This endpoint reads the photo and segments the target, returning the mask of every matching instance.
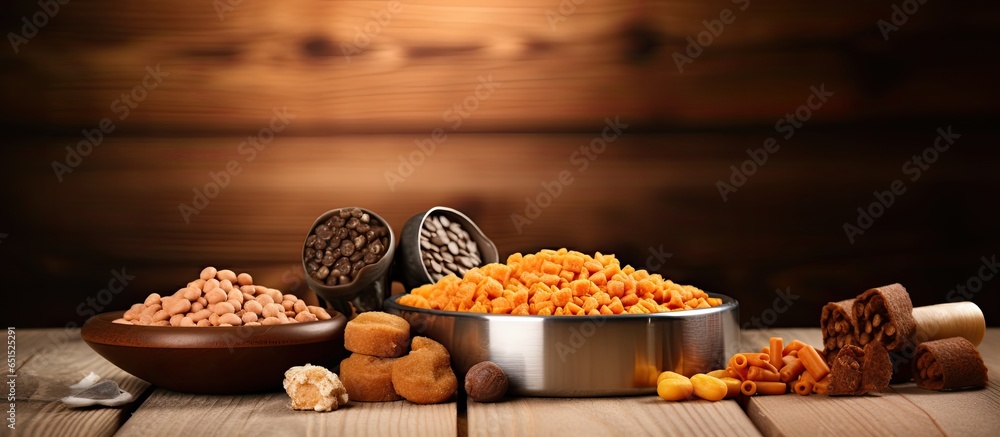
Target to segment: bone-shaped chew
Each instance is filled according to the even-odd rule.
[[[873,341],[880,341],[889,352],[895,352],[911,341],[916,331],[916,324],[912,314],[913,310],[911,299],[905,288],[897,283],[881,287],[870,289],[861,294],[855,301],[852,308],[856,323],[855,327],[858,345],[864,346]]]
[[[981,356],[975,346],[969,341],[961,337],[950,338],[922,343],[918,347],[913,362],[913,374],[916,384],[922,388],[934,390],[950,390],[966,388],[984,387],[988,382],[987,369]]]

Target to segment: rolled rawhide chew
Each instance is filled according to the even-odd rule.
[[[863,348],[851,345],[842,349],[832,363],[830,375],[830,382],[827,393],[831,395],[851,395],[858,396],[873,392],[879,392],[888,387],[892,373],[892,366],[890,362],[888,353],[880,342],[871,342]]]
[[[961,337],[951,338],[926,342],[919,345],[914,358],[913,377],[918,387],[933,390],[955,390],[959,389],[985,387],[988,381],[987,369],[982,358],[975,345],[966,339]]]
[[[836,302],[830,302],[822,308],[820,324],[824,347],[827,361],[831,361],[844,346],[851,345],[856,345],[857,341],[855,328],[856,322],[854,317],[853,306],[855,299],[849,299]]]
[[[863,346],[873,341],[880,341],[889,352],[897,351],[913,338],[916,330],[912,304],[909,294],[902,285],[897,283],[868,290],[861,294],[855,301],[852,307],[855,319],[858,345]]]
[[[879,342],[871,342],[863,348],[862,377],[861,381],[860,394],[872,392],[880,392],[888,387],[893,373],[892,365],[887,351],[883,345]]]
[[[914,308],[912,314],[915,321],[916,329],[915,339],[919,342],[924,342],[956,337],[963,337],[974,345],[980,344],[985,334],[986,326],[982,311],[975,303],[966,301],[940,304]]]
[[[863,351],[860,347],[852,345],[848,345],[843,347],[831,363],[830,383],[826,392],[830,395],[856,395],[861,386],[862,375],[861,371]]]

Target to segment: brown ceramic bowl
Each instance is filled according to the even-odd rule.
[[[116,324],[111,322],[125,314],[120,311],[97,315],[88,320],[82,328],[82,337],[92,349],[117,366],[133,375],[160,387],[180,392],[212,394],[238,394],[281,390],[284,372],[291,367],[309,363],[333,369],[346,356],[343,339],[346,319],[341,313],[331,312],[332,318],[327,320],[281,325],[245,327],[162,327]]]

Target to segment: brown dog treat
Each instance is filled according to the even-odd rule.
[[[392,382],[392,367],[399,358],[383,358],[355,353],[340,363],[340,377],[347,391],[349,397],[352,401],[373,402],[379,402],[394,401],[402,399],[394,390]]]
[[[862,364],[864,352],[862,348],[852,345],[848,345],[839,352],[831,364],[830,383],[827,392],[830,395],[857,395],[861,389],[862,379]]]
[[[855,327],[856,323],[852,307],[856,299],[850,299],[837,302],[830,302],[822,308],[820,324],[826,358],[828,362],[832,361],[843,347],[850,345],[857,345]]]
[[[346,325],[344,336],[345,348],[351,352],[380,357],[399,357],[406,354],[410,333],[410,327],[407,321],[401,317],[382,312],[365,312],[360,314]]]
[[[911,340],[916,330],[915,321],[912,315],[913,308],[909,295],[903,286],[897,283],[868,290],[860,295],[854,302],[852,309],[856,322],[855,326],[858,345],[864,346],[873,341],[880,341],[890,353],[900,350],[905,344]]]
[[[864,347],[863,352],[864,357],[861,368],[862,376],[860,389],[858,394],[862,394],[872,392],[880,392],[888,387],[891,378],[893,374],[893,370],[888,353],[883,345],[879,342],[872,342]]]
[[[975,346],[965,338],[959,337],[922,343],[918,346],[914,359],[913,376],[917,385],[922,388],[941,391],[983,387],[988,383],[988,371],[980,354]]]
[[[392,382],[396,392],[409,401],[420,404],[432,404],[446,401],[451,398],[456,391],[458,386],[457,378],[450,366],[450,355],[444,346],[437,342],[428,338],[418,336],[413,339],[411,352],[404,357],[398,359],[392,368]]]

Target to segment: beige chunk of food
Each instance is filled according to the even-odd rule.
[[[337,375],[323,367],[306,364],[307,365],[293,367],[286,371],[283,385],[292,402],[291,408],[297,410],[331,411],[348,402],[348,395],[346,389]]]

